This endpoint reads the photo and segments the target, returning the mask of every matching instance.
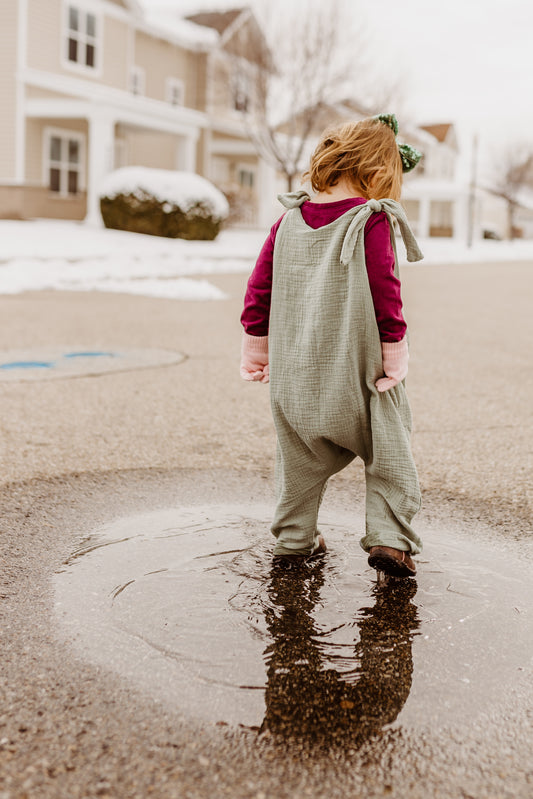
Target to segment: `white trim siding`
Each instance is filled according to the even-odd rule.
[[[26,141],[25,100],[25,90],[23,74],[27,63],[27,44],[28,30],[27,26],[28,14],[27,0],[18,0],[17,41],[16,90],[15,131],[15,182],[23,185],[25,178]]]
[[[134,97],[130,92],[71,76],[58,75],[41,70],[31,68],[24,70],[23,78],[26,84],[67,96],[63,99],[51,100],[34,98],[26,100],[27,116],[58,116],[56,109],[61,109],[61,114],[67,117],[78,115],[74,109],[80,104],[85,105],[86,101],[92,104],[100,104],[113,109],[117,118],[122,117],[124,113],[130,113],[145,119],[145,127],[156,127],[160,124],[168,121],[171,129],[176,129],[182,122],[182,128],[193,126],[200,128],[206,127],[208,123],[207,115],[202,111],[187,107],[172,108],[167,102],[145,97]],[[69,107],[73,109],[69,114]]]

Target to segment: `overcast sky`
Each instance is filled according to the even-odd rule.
[[[506,142],[533,141],[533,4],[527,0],[452,0],[437,3],[430,0],[405,0],[401,3],[390,0],[371,0],[366,7],[374,36],[406,70],[409,107],[419,122],[434,121],[455,121],[465,129],[477,132],[487,148],[494,149]]]
[[[366,26],[375,64],[402,76],[404,88],[404,108],[416,123],[455,122],[466,146],[475,132],[479,135],[482,162],[486,165],[505,147],[523,142],[533,144],[533,3],[527,0],[420,0],[344,0],[349,14],[357,21],[359,17],[366,18]],[[220,0],[142,0],[143,4],[172,6],[184,13],[197,9],[235,7],[241,4]],[[260,15],[263,8],[273,8],[269,0],[248,0]],[[297,4],[304,14],[310,0],[284,0],[283,8]]]

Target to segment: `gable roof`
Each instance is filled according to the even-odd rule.
[[[245,8],[236,8],[230,10],[219,12],[214,11],[210,12],[201,12],[187,16],[186,19],[199,25],[215,29],[221,35],[226,31],[245,10]]]
[[[136,14],[142,13],[142,8],[140,4],[135,0],[111,0],[111,2],[115,2],[116,4],[121,6],[131,11]]]
[[[250,7],[244,6],[222,11],[200,12],[185,17],[186,21],[217,33],[220,38],[220,46],[229,53],[242,57],[269,71],[274,71],[272,55],[263,30]]]
[[[422,130],[424,130],[432,135],[441,143],[445,142],[451,130],[453,130],[453,123],[439,123],[441,124],[425,125],[420,126]]]
[[[290,117],[284,119],[276,126],[276,130],[289,135],[298,136],[299,132],[310,126],[312,136],[319,136],[328,128],[337,126],[349,121],[358,121],[370,115],[369,110],[355,100],[349,98],[335,102],[320,101],[314,104],[293,111]]]

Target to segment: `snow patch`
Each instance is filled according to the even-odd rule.
[[[131,294],[162,298],[186,300],[218,300],[227,298],[224,292],[205,279],[197,280],[185,277],[176,277],[172,269],[157,270],[152,262],[142,262],[127,258],[109,263],[104,260],[88,260],[75,263],[60,259],[47,261],[18,259],[0,267],[0,294],[16,294],[28,291],[51,290],[74,291],[94,291]]]

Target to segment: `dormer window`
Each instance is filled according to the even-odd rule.
[[[177,107],[185,105],[185,90],[183,81],[177,78],[169,77],[166,82],[166,99],[171,105]]]
[[[131,93],[137,96],[143,96],[145,93],[145,71],[142,67],[135,66],[131,69],[130,78],[130,89]]]
[[[250,81],[248,75],[240,70],[234,75],[233,90],[233,106],[236,111],[243,113],[249,113],[251,104],[250,95]]]
[[[79,66],[87,69],[94,70],[98,68],[98,20],[95,14],[88,11],[77,5],[69,3],[67,7],[67,28],[66,57],[69,64]]]

